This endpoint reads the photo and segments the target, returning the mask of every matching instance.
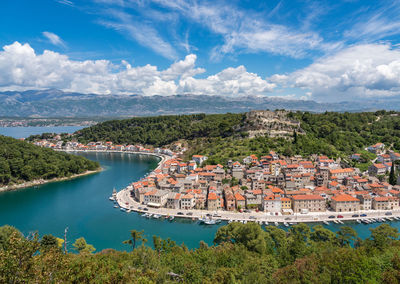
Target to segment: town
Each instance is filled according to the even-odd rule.
[[[280,215],[307,214],[315,212],[352,212],[376,210],[393,210],[400,209],[400,185],[388,184],[386,177],[400,158],[400,154],[386,149],[382,142],[366,148],[368,152],[373,153],[376,157],[366,172],[361,172],[357,167],[348,167],[340,158],[334,159],[321,155],[315,155],[306,158],[299,156],[286,157],[272,151],[261,157],[251,155],[240,161],[230,161],[225,165],[206,165],[207,156],[193,155],[190,161],[184,161],[181,157],[185,150],[178,142],[171,148],[146,148],[140,145],[115,145],[111,142],[91,142],[86,145],[75,142],[63,142],[58,134],[52,140],[41,140],[33,143],[39,146],[68,151],[107,151],[140,153],[160,156],[162,159],[157,168],[144,178],[126,187],[133,202],[153,208],[177,209],[188,210],[195,209],[213,211],[223,210],[233,212],[266,212],[272,215]],[[361,154],[353,154],[350,158],[356,161],[361,159]],[[341,218],[341,214],[333,217]],[[359,217],[359,213],[352,216]]]

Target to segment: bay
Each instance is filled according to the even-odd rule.
[[[86,126],[54,126],[52,127],[0,127],[0,135],[8,136],[19,139],[20,138],[26,138],[30,136],[31,135],[35,135],[45,133],[72,133],[76,131],[85,127]]]

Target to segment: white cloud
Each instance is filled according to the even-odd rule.
[[[149,65],[133,67],[126,61],[122,61],[120,65],[113,65],[109,60],[95,60],[75,61],[70,59],[65,55],[52,51],[46,50],[41,54],[36,54],[33,48],[28,44],[22,44],[16,42],[10,45],[4,46],[0,54],[0,89],[5,90],[38,89],[53,88],[84,93],[113,94],[169,95],[182,94],[186,93],[191,94],[222,95],[230,96],[253,95],[265,95],[272,91],[275,85],[267,82],[256,74],[247,72],[243,65],[236,68],[228,68],[216,74],[203,79],[194,78],[195,75],[205,72],[205,69],[195,67],[197,57],[193,54],[187,55],[184,59],[171,64],[169,68],[160,71],[156,66]]]
[[[352,46],[342,50],[331,56],[321,58],[306,68],[296,71],[288,75],[280,76],[275,75],[270,78],[272,82],[304,89],[310,91],[313,99],[329,101],[359,100],[363,98],[373,98],[377,97],[399,95],[400,93],[400,50],[392,48],[389,44],[365,44]]]
[[[47,38],[52,44],[58,46],[65,47],[65,44],[63,40],[57,35],[51,32],[45,31],[41,33],[43,34],[43,36]]]

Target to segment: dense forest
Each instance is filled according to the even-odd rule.
[[[216,234],[213,247],[201,242],[198,249],[190,250],[183,244],[179,245],[169,239],[165,241],[153,235],[152,242],[153,248],[143,245],[147,241],[144,237],[143,232],[131,231],[131,237],[126,241],[128,253],[107,249],[94,254],[95,248],[83,238],[77,239],[73,244],[74,252],[64,252],[61,240],[51,235],[46,235],[40,238],[34,233],[26,237],[13,227],[7,226],[0,227],[0,283],[7,283],[392,283],[400,283],[400,244],[398,230],[386,224],[370,229],[371,233],[370,237],[364,240],[359,239],[356,233],[351,227],[343,226],[335,233],[319,225],[313,227],[303,224],[293,225],[287,232],[274,226],[268,226],[265,231],[256,223],[232,223],[219,229]]]
[[[111,141],[119,144],[123,143],[125,144],[138,143],[156,146],[162,146],[171,143],[180,139],[186,139],[191,140],[200,137],[228,137],[235,134],[235,126],[240,125],[244,118],[244,114],[219,114],[207,115],[203,114],[148,117],[144,117],[121,120],[115,120],[109,121],[78,131],[76,134],[80,142],[101,141]]]
[[[94,170],[99,168],[99,164],[82,157],[77,156],[39,147],[16,139],[0,135],[0,185],[8,185],[12,183],[18,183],[41,179],[48,179],[66,177],[76,174],[79,174],[89,170]]]

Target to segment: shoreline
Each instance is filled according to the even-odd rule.
[[[215,211],[192,209],[188,210],[184,209],[154,208],[139,203],[133,199],[130,195],[129,189],[125,188],[117,193],[115,201],[118,203],[119,207],[132,212],[141,213],[158,214],[165,217],[172,217],[186,219],[194,219],[205,218],[207,214],[218,215],[211,218],[223,221],[228,221],[230,220],[238,222],[244,221],[251,222],[270,222],[269,225],[273,225],[274,221],[281,224],[286,223],[321,223],[326,222],[333,223],[333,221],[349,221],[366,220],[374,218],[387,218],[400,217],[400,209],[390,210],[364,210],[349,212],[337,212],[333,211],[317,212],[310,212],[306,214],[297,213],[289,215],[272,215],[268,212],[259,211],[259,212],[242,213],[234,211],[219,210]],[[355,214],[367,214],[367,217],[351,217]],[[391,212],[393,215],[386,215],[387,212]],[[344,218],[337,218],[338,215],[342,215]],[[193,215],[187,215],[190,211]],[[333,215],[336,218],[328,218]],[[179,215],[178,212],[184,213]],[[143,210],[143,208],[147,208],[147,210]]]
[[[16,184],[0,187],[0,192],[14,191],[15,190],[27,188],[37,186],[43,185],[49,183],[65,181],[70,180],[84,176],[85,176],[93,174],[98,173],[104,170],[101,166],[98,170],[87,171],[82,173],[73,175],[69,177],[55,178],[47,180],[42,179],[36,180],[31,181],[18,184]]]

